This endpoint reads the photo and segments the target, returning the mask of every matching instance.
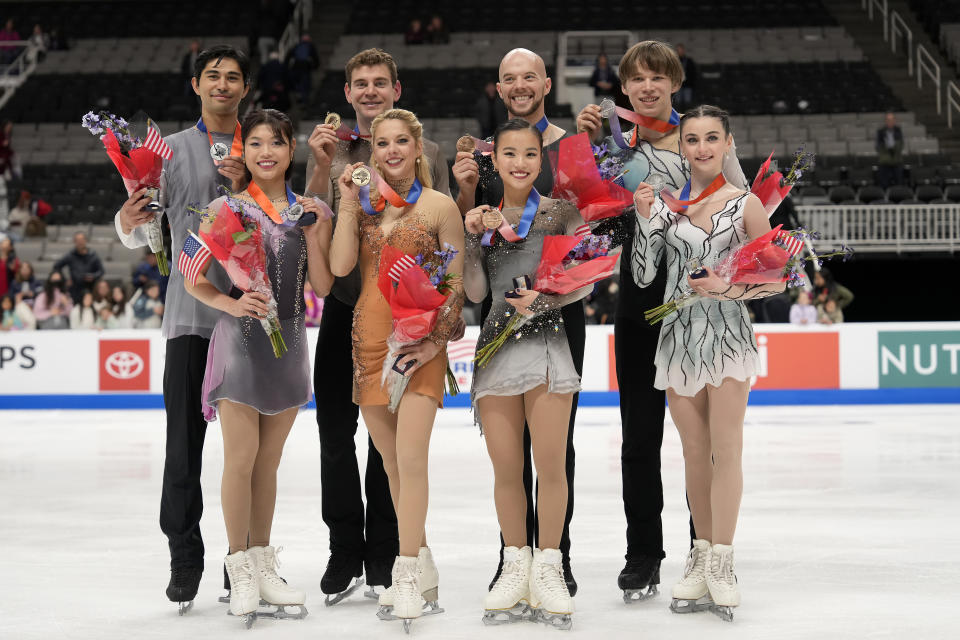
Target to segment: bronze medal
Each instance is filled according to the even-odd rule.
[[[498,229],[501,225],[503,221],[502,213],[497,209],[492,209],[483,212],[481,218],[483,226],[488,229]]]
[[[457,141],[456,146],[458,152],[472,152],[476,149],[476,145],[473,137],[469,135],[465,135],[460,137]]]

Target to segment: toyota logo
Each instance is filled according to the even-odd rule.
[[[106,370],[110,376],[119,379],[131,379],[136,377],[144,370],[144,362],[142,358],[135,353],[128,351],[118,351],[107,357],[104,364]]]

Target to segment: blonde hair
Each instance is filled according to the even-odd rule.
[[[682,65],[676,52],[669,44],[654,40],[647,40],[634,44],[622,57],[619,65],[618,74],[621,83],[625,85],[641,66],[669,77],[672,83],[676,85],[682,85],[684,78],[684,73]]]
[[[421,153],[415,165],[416,177],[424,188],[432,188],[432,177],[429,162],[422,150],[422,125],[415,115],[408,110],[395,108],[380,114],[373,120],[370,126],[371,142],[375,139],[378,126],[386,120],[398,120],[404,123],[415,140],[421,144]],[[371,154],[370,166],[377,168],[374,156]]]

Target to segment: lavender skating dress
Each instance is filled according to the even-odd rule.
[[[243,204],[244,216],[258,221],[263,232],[268,273],[277,305],[282,334],[288,350],[282,357],[276,359],[268,336],[257,319],[249,317],[237,318],[223,313],[213,331],[209,348],[203,390],[204,417],[208,421],[215,420],[217,401],[225,399],[250,406],[263,414],[278,414],[288,409],[306,404],[311,396],[310,363],[305,329],[303,292],[307,261],[306,242],[301,228],[289,223],[277,226],[244,193],[231,200]],[[207,209],[217,212],[225,198],[218,198]]]

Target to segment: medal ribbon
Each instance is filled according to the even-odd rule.
[[[535,122],[535,127],[539,130],[541,134],[547,129],[550,124],[546,116],[543,116],[536,124]]]
[[[279,225],[283,225],[284,221],[272,203],[254,181],[251,181],[247,188],[248,192],[257,204],[270,218],[274,222]],[[288,206],[293,206],[296,202],[296,197],[289,186],[285,184]]]
[[[676,110],[671,109],[671,114],[669,120],[665,121],[642,115],[630,110],[620,107],[615,107],[614,111],[608,117],[612,136],[616,145],[622,149],[628,149],[636,146],[640,137],[652,139],[660,139],[669,133],[679,125],[680,118]],[[627,142],[624,138],[620,125],[619,117],[635,124],[633,131],[632,142]],[[641,127],[644,133],[641,137]]]
[[[539,207],[541,196],[534,188],[529,194],[521,217],[515,232],[510,224],[503,218],[500,226],[496,229],[487,229],[484,234],[480,243],[484,246],[492,246],[495,234],[499,232],[503,238],[509,242],[515,243],[525,239],[532,225],[536,213]],[[502,209],[503,205],[502,199],[498,208]]]
[[[714,193],[726,184],[724,176],[721,172],[700,195],[695,199],[689,200],[691,188],[691,181],[687,182],[681,191],[679,200],[670,193],[668,189],[663,189],[660,194],[661,197],[669,209],[675,213],[679,213],[687,209],[689,205],[698,203]]]
[[[238,120],[237,121],[231,146],[230,155],[239,157],[242,156],[243,147],[242,143],[241,126]],[[201,117],[196,125],[199,130],[207,134],[211,149],[214,144],[212,137]],[[219,166],[219,162],[214,160],[214,164]]]
[[[359,138],[367,138],[370,136],[364,136],[360,134],[358,126],[356,126],[352,129],[348,128],[345,124],[341,124],[335,131],[335,134],[338,139],[345,141],[351,141],[356,140]]]
[[[381,214],[388,202],[396,208],[402,208],[415,204],[422,194],[423,188],[419,179],[415,179],[405,199],[398,195],[394,189],[374,170],[364,165],[371,175],[371,183],[360,188],[359,198],[362,208],[367,215],[375,216]],[[376,204],[372,204],[370,198],[370,189],[375,181],[380,196]]]

